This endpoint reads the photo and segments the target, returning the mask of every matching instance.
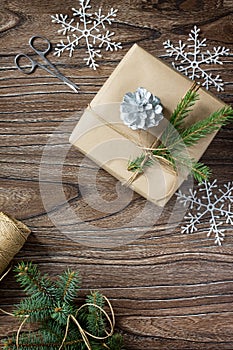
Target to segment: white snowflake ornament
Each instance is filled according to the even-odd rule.
[[[233,226],[233,214],[232,210],[233,196],[233,181],[223,185],[225,190],[219,189],[216,195],[213,190],[218,188],[216,179],[212,183],[206,182],[200,184],[198,190],[189,190],[189,195],[184,194],[180,191],[176,194],[181,203],[185,205],[190,204],[190,208],[191,210],[195,208],[195,213],[190,213],[184,218],[189,221],[186,226],[182,226],[182,233],[192,233],[198,231],[198,224],[200,224],[203,217],[207,214],[210,216],[208,232],[207,237],[210,237],[213,233],[215,236],[215,244],[221,245],[224,238],[226,229],[223,226],[224,222],[229,225]],[[224,221],[220,221],[219,222],[220,218],[224,218]],[[200,193],[204,193],[203,195],[199,197]]]
[[[204,47],[206,47],[206,39],[199,39],[199,35],[200,29],[196,25],[189,35],[188,41],[192,43],[186,44],[179,40],[179,44],[177,46],[173,45],[170,40],[165,41],[163,45],[170,57],[174,57],[175,61],[176,62],[172,62],[173,67],[193,80],[201,80],[201,84],[208,90],[211,85],[212,85],[216,88],[218,92],[224,90],[224,83],[219,75],[215,76],[211,73],[207,72],[203,67],[203,65],[210,64],[217,64],[221,65],[223,64],[220,59],[220,57],[229,55],[229,49],[220,46],[214,47],[212,52],[209,50],[203,50]]]
[[[117,50],[122,48],[121,43],[113,42],[111,37],[115,34],[106,29],[106,24],[111,25],[115,18],[118,10],[111,8],[109,12],[105,15],[102,12],[101,8],[93,14],[88,12],[91,9],[90,0],[79,0],[81,6],[78,10],[72,7],[73,13],[73,17],[77,17],[80,19],[76,24],[74,18],[69,19],[68,15],[58,14],[51,16],[53,22],[61,25],[62,29],[58,30],[58,32],[66,37],[67,41],[65,43],[62,39],[57,45],[54,55],[60,56],[65,50],[69,51],[69,56],[71,57],[74,51],[79,45],[82,40],[85,43],[87,50],[86,49],[87,57],[83,59],[89,67],[95,70],[99,66],[96,62],[96,58],[101,58],[101,48],[105,47],[107,51]],[[98,44],[98,48],[94,47]],[[103,33],[100,32],[102,28]]]

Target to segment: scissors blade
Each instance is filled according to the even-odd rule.
[[[70,87],[74,92],[78,93],[78,89],[79,89],[76,85],[62,74],[54,64],[52,64],[50,60],[46,57],[47,53],[51,50],[51,45],[50,41],[46,38],[45,37],[36,35],[37,36],[32,36],[29,41],[30,46],[44,61],[44,62],[49,66],[43,65],[39,63],[37,65],[62,81]],[[35,42],[37,39],[41,39],[43,41],[47,44],[47,48],[45,50],[41,50],[39,49],[35,46]]]
[[[68,79],[64,77],[62,80],[63,80],[65,84],[71,88],[74,92],[78,93],[78,89],[81,89],[77,86],[75,85],[77,84],[75,84]]]
[[[50,69],[44,65],[37,63],[37,65],[41,68],[46,71],[53,76],[57,78],[67,85],[68,86],[75,92],[78,93],[78,91],[79,87],[77,86],[71,81],[67,78],[61,73],[60,72],[45,56],[44,59],[44,60],[47,64],[48,62],[49,67],[51,67],[51,69]]]

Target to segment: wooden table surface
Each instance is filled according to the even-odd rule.
[[[70,59],[66,52],[59,58],[49,54],[50,60],[68,77],[80,86],[80,94],[76,94],[68,87],[39,68],[34,74],[26,76],[17,70],[14,63],[14,56],[19,52],[31,53],[27,40],[34,34],[44,35],[55,45],[63,36],[56,33],[59,27],[51,22],[50,15],[59,13],[72,15],[71,7],[79,7],[79,1],[39,0],[1,0],[0,13],[0,77],[1,83],[0,116],[1,120],[0,167],[1,186],[0,199],[0,209],[20,219],[31,228],[32,233],[23,248],[16,256],[15,262],[23,260],[38,263],[43,272],[47,272],[54,276],[67,267],[79,270],[82,278],[81,298],[90,289],[98,289],[110,298],[115,311],[117,326],[124,336],[126,349],[173,349],[204,349],[208,350],[233,349],[233,235],[230,229],[222,247],[215,246],[212,239],[206,237],[209,217],[205,217],[195,234],[181,235],[181,226],[174,216],[166,226],[174,203],[173,199],[166,206],[158,222],[152,227],[136,222],[134,227],[127,229],[131,218],[139,215],[146,201],[135,193],[126,208],[107,213],[92,208],[83,196],[92,197],[92,181],[97,175],[97,188],[106,201],[116,200],[115,179],[90,161],[82,162],[83,157],[74,147],[69,147],[68,138],[82,111],[92,99],[131,46],[135,42],[156,56],[164,56],[165,52],[162,43],[169,38],[176,43],[180,40],[186,41],[188,34],[195,24],[200,27],[203,37],[207,38],[209,48],[220,45],[231,49],[231,55],[224,59],[224,65],[212,67],[214,74],[219,74],[226,83],[224,92],[211,91],[228,104],[233,101],[233,31],[233,0],[160,0],[92,1],[93,10],[101,6],[106,13],[111,6],[119,9],[116,21],[112,27],[116,34],[114,39],[123,43],[123,49],[113,53],[104,53],[103,58],[99,59],[100,67],[96,72],[88,68],[83,60],[85,52],[83,47]],[[220,185],[233,179],[232,134],[232,124],[222,128],[202,158],[213,169],[213,178],[217,178]],[[9,311],[23,296],[11,272],[0,284],[0,307]],[[69,229],[88,233],[97,240],[91,240],[92,246],[70,239],[69,232],[57,227],[54,217],[60,217]],[[132,231],[136,236],[124,244],[111,247],[102,245],[98,233],[102,230],[106,235],[127,236]],[[6,336],[17,329],[17,323],[9,317],[0,313],[0,337]],[[80,221],[67,223],[67,204],[77,215]],[[86,183],[79,183],[78,174],[81,168],[86,168]],[[64,191],[67,202],[63,201],[58,189]],[[40,160],[46,149],[48,157]],[[65,149],[65,163],[60,163]],[[63,164],[62,176],[57,169]],[[41,195],[40,187],[46,190]],[[41,168],[43,173],[39,182]]]

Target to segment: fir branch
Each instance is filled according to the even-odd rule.
[[[193,160],[192,164],[191,173],[193,175],[194,179],[198,181],[198,183],[202,183],[204,181],[208,180],[211,174],[211,172],[210,168],[201,162],[196,162],[198,161]]]
[[[227,106],[213,113],[207,118],[197,122],[188,128],[183,131],[181,135],[181,140],[185,145],[189,147],[196,144],[200,139],[205,137],[210,134],[218,130],[221,126],[226,125],[229,121],[233,120],[233,109],[229,106]],[[177,146],[175,142],[172,146],[173,147]]]
[[[66,326],[67,322],[67,318],[70,317],[68,316],[75,313],[76,309],[72,304],[68,304],[61,301],[58,301],[56,305],[51,311],[50,317],[55,320],[58,324],[65,326]]]
[[[95,339],[93,338],[106,335],[104,310],[98,309],[104,307],[104,298],[100,292],[92,292],[87,298],[89,304],[79,307],[74,303],[74,299],[77,295],[79,287],[79,280],[78,273],[68,270],[58,277],[58,281],[52,282],[46,274],[42,276],[37,266],[30,263],[21,263],[15,270],[17,274],[16,278],[27,293],[28,297],[21,301],[14,312],[14,316],[20,319],[24,318],[28,322],[36,322],[37,331],[19,335],[19,349],[17,349],[16,342],[16,336],[2,340],[4,350],[58,350],[61,346],[65,350],[86,350],[87,348],[83,335],[85,333],[90,344],[93,344],[92,350],[106,349],[113,350],[122,350],[122,339],[119,334],[119,341],[112,340],[112,347],[107,347],[107,341],[111,342],[111,338],[116,339],[114,334],[108,337],[108,335],[105,344],[102,339]],[[70,317],[78,317],[78,328],[76,323],[70,323],[67,330],[68,321]],[[18,330],[22,331],[21,328],[23,322]],[[95,307],[96,304],[99,308]]]
[[[199,96],[197,92],[199,88],[199,87],[195,82],[178,104],[172,114],[168,125],[164,131],[162,135],[161,140],[162,144],[166,146],[167,148],[171,144],[174,138],[176,139],[179,134],[179,132],[183,131],[184,125],[183,126],[184,119],[188,116],[192,109],[191,109],[195,104],[198,99],[199,101]]]
[[[154,149],[147,149],[144,154],[129,162],[128,166],[128,170],[134,172],[134,176],[126,184],[130,184],[135,180],[137,176],[143,173],[147,167],[150,167],[153,163],[153,158],[159,160],[162,164],[171,169],[177,171],[178,168],[188,169],[193,176],[199,183],[209,179],[211,172],[208,166],[189,158],[188,153],[185,158],[182,154],[186,145],[188,147],[195,145],[199,140],[216,131],[222,126],[233,120],[233,110],[230,106],[226,106],[213,113],[208,117],[195,123],[189,127],[185,128],[184,124],[184,120],[188,115],[194,105],[199,98],[197,91],[198,87],[194,84],[191,89],[186,94],[182,100],[178,104],[171,116],[170,122],[164,131],[161,137],[161,144]]]
[[[35,322],[42,321],[50,316],[51,310],[52,306],[53,308],[53,304],[49,299],[46,304],[42,304],[40,298],[38,301],[38,299],[34,297],[23,299],[17,307],[17,308],[14,312],[15,317],[21,317],[19,318],[25,317],[29,315],[28,320],[28,321]]]
[[[149,158],[147,158],[145,154],[142,154],[142,155],[138,157],[132,161],[129,161],[127,170],[130,171],[134,172],[143,173],[145,169],[145,168],[149,167],[153,164],[153,160]]]
[[[19,345],[19,349],[17,349],[16,342],[16,337],[10,337],[4,341],[3,346],[3,350],[55,350],[59,349],[61,343],[60,338],[44,329],[39,329],[39,330],[21,335]],[[82,350],[86,349],[83,345],[83,338],[77,338],[72,340],[68,340],[64,343],[63,350]]]
[[[111,349],[117,350],[121,350],[124,344],[123,343],[123,337],[119,334],[115,334],[110,338],[109,338],[107,342],[107,346]]]
[[[105,335],[104,330],[106,326],[103,316],[103,315],[99,308],[97,308],[93,305],[96,305],[102,308],[104,308],[105,304],[105,301],[103,297],[98,291],[95,291],[88,295],[86,301],[89,304],[93,304],[88,306],[87,324],[88,330],[90,333],[95,334],[100,337]]]
[[[183,99],[180,101],[172,114],[170,119],[170,123],[177,129],[183,124],[184,119],[188,116],[192,109],[191,109],[195,104],[198,99],[199,101],[199,95],[197,92],[200,86],[195,84],[193,84],[193,85],[188,91],[185,95]]]
[[[48,350],[58,348],[59,344],[56,337],[55,337],[43,330],[39,330],[35,332],[31,332],[21,335],[19,343],[19,349],[22,350],[38,350],[36,349],[44,350]],[[3,350],[18,350],[16,344],[16,337],[9,337],[8,339],[4,341],[3,346]]]
[[[211,174],[211,171],[209,167],[202,163],[197,161],[194,159],[189,157],[189,155],[184,153],[185,154],[179,152],[178,154],[174,153],[173,158],[175,162],[175,168],[181,172],[182,173],[186,172],[192,174],[195,180],[196,180],[200,183],[207,179],[208,179]]]
[[[80,284],[80,281],[79,276],[77,272],[71,271],[69,269],[66,271],[61,275],[56,283],[57,287],[57,297],[67,303],[70,303],[74,301],[74,300],[77,296],[77,292],[79,288]]]
[[[166,166],[172,167],[176,172],[179,168],[179,171],[184,172],[184,170],[188,170],[199,183],[203,181],[204,180],[208,179],[211,173],[209,167],[200,162],[198,162],[194,159],[191,159],[188,154],[178,151],[173,151],[173,153],[165,152],[162,153],[157,150],[153,152],[154,156],[158,158],[159,160],[158,155],[160,155],[162,164]],[[164,163],[165,160],[168,163]]]
[[[53,336],[54,336],[59,340],[60,344],[61,344],[63,337],[64,327],[61,325],[53,321],[55,320],[51,319],[46,319],[42,321],[42,326],[41,328],[52,335]]]
[[[38,269],[37,265],[33,265],[31,262],[27,263],[23,262],[17,266],[14,270],[17,274],[16,279],[27,294],[31,294],[34,297],[41,301],[42,304],[48,300],[55,300],[55,287],[53,283],[49,280],[47,275],[42,276]]]

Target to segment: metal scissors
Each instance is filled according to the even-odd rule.
[[[77,93],[79,88],[71,81],[63,75],[60,72],[46,57],[47,53],[51,50],[51,45],[50,41],[46,38],[42,36],[36,35],[38,36],[32,36],[29,40],[29,44],[33,51],[41,57],[46,63],[46,65],[44,65],[31,58],[31,57],[26,54],[22,53],[18,54],[15,58],[15,62],[16,66],[19,70],[25,74],[29,74],[33,73],[36,68],[39,67],[43,69],[55,77],[59,79],[69,86],[71,89]],[[45,44],[46,42],[47,48],[44,50],[40,50],[35,47],[34,41],[38,39],[41,39]],[[20,65],[20,59],[23,59],[21,58],[25,58],[30,61],[31,68],[27,70],[27,67]],[[50,68],[46,67],[47,64]]]

